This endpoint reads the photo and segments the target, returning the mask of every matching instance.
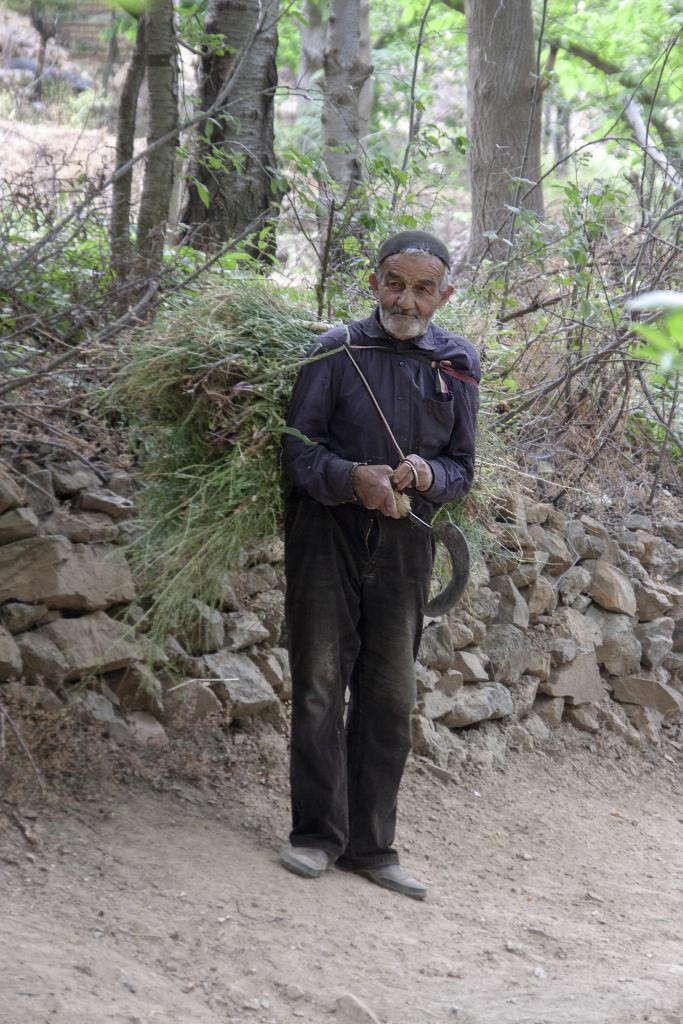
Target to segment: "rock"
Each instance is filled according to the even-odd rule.
[[[23,500],[21,490],[14,480],[3,467],[0,467],[0,515],[9,510],[19,507],[23,504]]]
[[[545,569],[551,576],[558,576],[573,565],[574,559],[562,537],[555,533],[538,525],[532,525],[529,529],[538,550],[545,552],[548,556]]]
[[[635,590],[635,580],[644,583],[649,580],[646,570],[638,559],[622,551],[620,563],[620,567],[625,574],[631,579]]]
[[[579,520],[585,531],[588,535],[600,538],[605,540],[609,540],[609,532],[603,525],[589,515],[583,514]]]
[[[557,585],[557,589],[563,604],[570,605],[583,593],[587,593],[591,584],[591,575],[586,569],[581,566],[573,566],[564,573],[560,578]]]
[[[638,513],[630,513],[624,518],[623,522],[624,528],[635,531],[638,530],[651,531],[653,527],[651,518]]]
[[[35,536],[38,532],[39,526],[37,515],[29,508],[15,508],[0,515],[0,544],[6,544]]]
[[[513,625],[503,624],[494,624],[489,629],[481,645],[482,650],[489,657],[493,672],[493,678],[506,683],[513,683],[519,680],[525,670],[530,651],[530,644],[522,631]]]
[[[460,607],[457,612],[458,619],[461,620],[462,624],[472,632],[472,643],[477,644],[481,643],[486,634],[486,625],[483,621],[478,619]],[[454,641],[454,647],[456,646]]]
[[[631,676],[623,678],[615,678],[610,681],[614,699],[626,704],[632,704],[651,709],[665,715],[683,711],[683,697],[670,687],[653,678]]]
[[[277,587],[279,582],[277,572],[271,564],[258,565],[248,571],[240,573],[237,579],[237,583],[238,593],[243,597],[250,597],[261,592],[273,589]]]
[[[40,708],[51,711],[57,711],[63,709],[63,704],[54,692],[44,687],[36,685],[29,685],[19,682],[11,682],[3,685],[0,694],[4,700],[10,700],[32,708]]]
[[[624,704],[624,711],[631,724],[644,741],[655,746],[659,746],[661,741],[661,726],[664,715],[654,709],[633,704]]]
[[[123,668],[132,662],[140,659],[140,651],[129,627],[112,619],[102,611],[76,618],[60,619],[30,632],[18,635],[16,639],[22,655],[26,677],[34,679],[43,678],[46,682],[55,683],[77,679],[88,673],[104,673]]]
[[[489,677],[480,659],[475,653],[467,651],[458,651],[453,654],[452,666],[455,671],[461,675],[461,681],[466,683],[488,681]]]
[[[436,686],[436,683],[439,677],[439,673],[432,669],[428,669],[418,661],[416,664],[415,669],[417,692],[418,695],[428,692],[433,692]]]
[[[205,659],[207,665],[209,678],[216,680],[210,684],[220,701],[228,705],[232,717],[236,719],[256,715],[268,718],[268,713],[280,708],[276,694],[252,660],[245,655],[222,651],[216,654],[208,654]]]
[[[549,652],[536,646],[531,646],[525,672],[531,676],[541,679],[548,679],[550,674],[551,666],[551,658]]]
[[[527,526],[527,508],[524,497],[521,491],[517,487],[512,487],[497,494],[496,501],[496,513],[498,518],[523,527]]]
[[[490,588],[500,596],[499,606],[495,621],[501,623],[510,623],[521,629],[526,629],[529,624],[529,608],[515,585],[509,576],[501,576],[491,580]]]
[[[132,578],[124,556],[120,549],[107,546],[72,545],[68,540],[58,537],[43,537],[19,541],[0,547],[0,601],[41,602],[51,608],[93,611],[102,609],[114,604],[131,602],[135,596]]]
[[[658,589],[653,583],[647,584],[634,579],[633,584],[637,608],[637,617],[640,622],[649,622],[665,614],[672,606],[672,601],[669,595]]]
[[[425,717],[431,721],[436,721],[444,719],[449,713],[458,707],[457,694],[449,694],[443,691],[435,690],[421,695],[418,705]]]
[[[534,748],[534,741],[531,735],[522,723],[516,722],[510,726],[507,735],[507,741],[510,749],[526,752],[531,752]]]
[[[513,583],[519,588],[527,587],[536,581],[546,564],[548,557],[547,552],[536,551],[531,560],[523,560],[518,562],[511,576]]]
[[[600,628],[586,615],[579,613],[576,609],[569,607],[564,607],[556,611],[556,635],[573,640],[581,652],[591,651],[602,642],[602,634]]]
[[[507,741],[505,733],[496,725],[488,721],[482,721],[477,728],[470,731],[467,736],[467,760],[472,767],[480,771],[488,771],[496,767],[501,767],[504,762],[507,751]]]
[[[597,713],[588,707],[583,706],[581,707],[568,707],[566,711],[566,717],[568,722],[580,731],[594,734],[599,732],[599,725]]]
[[[12,635],[4,626],[0,626],[0,681],[7,680],[11,678],[17,678],[21,675],[22,669],[22,658],[20,650]]]
[[[167,734],[163,726],[153,715],[143,711],[135,711],[126,716],[126,722],[133,742],[140,746],[152,746],[157,747],[166,746],[169,742]]]
[[[554,610],[557,604],[557,594],[556,590],[548,580],[541,576],[529,587],[526,597],[530,620],[536,621],[539,616]]]
[[[35,605],[16,602],[9,602],[0,608],[0,623],[13,634],[24,632],[47,617],[49,613],[47,607],[39,604]]]
[[[640,737],[638,731],[630,722],[624,706],[610,701],[603,703],[598,710],[598,720],[603,727],[624,739],[628,743],[633,746],[640,746]]]
[[[283,648],[271,648],[269,655],[277,660],[281,668],[284,681],[282,694],[280,695],[282,699],[290,700],[292,692],[292,683],[288,652]]]
[[[474,635],[471,629],[462,622],[449,619],[449,626],[451,633],[452,645],[455,650],[460,650],[465,647],[474,643]]]
[[[24,475],[26,502],[38,516],[46,515],[54,510],[57,506],[57,499],[54,493],[50,471],[41,469],[36,466],[35,468],[28,468]]]
[[[109,724],[119,721],[120,717],[110,701],[104,696],[91,690],[87,690],[70,698],[70,703],[78,709],[81,718],[104,724]]]
[[[58,465],[54,464],[49,467],[51,472],[53,488],[57,495],[61,497],[70,497],[85,489],[96,489],[100,487],[101,481],[98,475],[79,461],[73,460]]]
[[[594,605],[588,609],[586,616],[600,631],[602,641],[596,648],[597,661],[612,675],[629,675],[638,673],[641,657],[641,645],[634,632],[632,621],[627,615],[607,612]]]
[[[575,640],[567,637],[555,637],[550,641],[549,651],[553,666],[566,664],[574,660],[579,652],[579,646]]]
[[[648,568],[651,574],[668,581],[683,569],[683,550],[675,547],[663,538],[655,538],[655,542],[650,550],[646,549],[646,553],[643,562]]]
[[[162,718],[165,725],[177,729],[183,729],[205,723],[208,719],[212,723],[225,717],[221,701],[211,687],[200,680],[186,680],[179,684],[175,684],[165,691],[163,702],[163,713]]]
[[[603,561],[587,560],[583,566],[591,573],[592,579],[589,592],[594,602],[609,611],[623,613],[634,617],[637,609],[635,596],[631,582],[621,571],[608,563]]]
[[[552,507],[544,503],[532,501],[526,501],[525,505],[527,524],[543,524],[547,522]]]
[[[237,579],[234,573],[222,573],[219,579],[220,597],[220,605],[223,611],[237,611],[241,609],[242,603],[237,591]]]
[[[128,473],[122,470],[114,470],[109,476],[107,483],[108,489],[119,496],[128,498],[132,497],[136,489],[136,484],[134,478]]]
[[[57,509],[43,522],[44,532],[49,535],[63,535],[73,542],[83,543],[116,541],[119,535],[119,527],[115,525],[109,517],[100,513],[88,512],[70,513],[62,509]]]
[[[448,695],[453,695],[461,690],[465,681],[462,672],[455,669],[450,669],[440,675],[436,680],[435,689]]]
[[[552,697],[542,694],[537,696],[536,700],[533,706],[533,712],[551,729],[558,728],[562,722],[565,704],[565,699],[562,697]]]
[[[499,595],[488,587],[476,587],[466,593],[466,600],[467,609],[470,613],[474,617],[485,622],[492,622],[496,617],[500,600]]]
[[[250,609],[254,611],[268,632],[268,642],[275,645],[280,644],[285,617],[285,594],[279,590],[269,590],[258,593],[250,602]]]
[[[191,655],[198,655],[216,652],[223,646],[225,639],[225,629],[223,617],[218,610],[196,599],[191,599],[188,603],[191,613],[191,625],[188,625],[182,633],[180,639]]]
[[[531,713],[525,720],[524,724],[527,731],[534,741],[539,744],[543,744],[549,740],[551,736],[550,730],[547,724],[535,713]]]
[[[657,532],[663,536],[668,541],[677,548],[683,548],[683,521],[677,520],[669,520],[658,523]]]
[[[78,499],[78,508],[84,511],[90,511],[103,513],[116,520],[128,517],[138,512],[133,500],[121,496],[105,488],[85,490],[81,492]]]
[[[418,658],[427,668],[444,671],[451,667],[454,655],[452,639],[450,629],[446,623],[441,622],[429,625],[423,631],[419,651]]]
[[[531,712],[537,693],[539,682],[538,678],[528,675],[524,675],[516,682],[508,685],[513,705],[513,714],[518,718],[524,718]]]
[[[587,703],[600,703],[604,695],[604,690],[600,677],[595,652],[586,652],[580,654],[571,662],[553,669],[550,680],[540,682],[539,691],[553,697],[566,697],[572,705]]]
[[[567,525],[566,532],[566,540],[570,550],[574,555],[581,558],[590,557],[590,551],[589,538],[584,526],[579,520],[570,520]]]
[[[161,683],[149,666],[143,663],[133,663],[125,669],[108,677],[107,681],[124,709],[131,711],[144,711],[160,716],[163,711],[163,692]]]
[[[451,728],[462,728],[485,720],[502,718],[513,714],[513,704],[509,690],[501,684],[495,682],[482,685],[464,687],[458,694],[451,698],[455,703],[454,707],[443,719],[444,724]]]
[[[335,1019],[339,1021],[339,1024],[380,1024],[379,1020],[369,1007],[354,995],[350,993],[345,993],[337,998],[336,1003],[336,1015]]]
[[[411,720],[411,744],[413,753],[419,756],[425,757],[441,767],[447,767],[449,758],[450,745],[444,737],[437,729],[430,718],[416,713]]]
[[[264,652],[251,655],[251,659],[278,696],[280,700],[291,700],[291,676],[288,685],[285,679],[285,675],[280,660],[270,652],[264,651]]]
[[[642,647],[642,663],[647,668],[653,670],[658,668],[666,656],[672,650],[673,642],[674,621],[668,617],[661,617],[648,622],[638,624],[635,629],[635,634]],[[636,668],[634,674],[638,673]]]
[[[254,612],[240,611],[239,612],[229,613],[224,616],[224,621],[226,629],[226,636],[225,645],[229,650],[236,651],[241,650],[254,644],[269,640],[269,632]]]

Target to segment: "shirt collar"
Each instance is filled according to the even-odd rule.
[[[385,331],[379,319],[379,307],[377,306],[371,315],[360,323],[366,338],[383,340],[398,347],[405,345],[427,351],[434,351],[437,347],[437,342],[434,334],[433,323],[430,324],[425,334],[405,342],[399,341]]]

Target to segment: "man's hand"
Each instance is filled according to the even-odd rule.
[[[354,492],[359,503],[368,509],[377,509],[390,518],[399,519],[400,515],[397,509],[392,481],[393,469],[387,465],[359,465],[353,470],[352,481]]]
[[[391,476],[391,482],[395,489],[402,492],[409,488],[413,488],[419,491],[426,491],[431,487],[434,477],[431,467],[424,459],[417,455],[411,453],[399,465]]]

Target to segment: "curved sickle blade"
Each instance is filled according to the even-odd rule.
[[[440,616],[451,610],[463,595],[469,578],[470,566],[470,554],[467,542],[463,533],[454,523],[442,522],[432,526],[435,541],[441,542],[448,552],[451,564],[451,580],[442,592],[428,602],[424,610],[425,615],[435,618]]]

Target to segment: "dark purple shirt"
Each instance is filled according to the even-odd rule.
[[[463,338],[431,324],[425,335],[410,342],[399,342],[383,330],[376,311],[369,318],[348,324],[353,355],[366,377],[404,454],[418,454],[428,461],[435,475],[431,488],[423,492],[409,491],[415,513],[429,520],[438,506],[463,496],[471,487],[474,468],[476,417],[479,403],[477,384],[455,379],[432,364],[448,360],[453,370],[478,381],[481,373],[476,349]],[[302,367],[294,389],[287,423],[316,444],[312,445],[286,434],[283,449],[283,469],[299,491],[327,506],[355,502],[350,475],[355,463],[398,465],[400,459],[354,365],[343,350]],[[336,349],[348,340],[344,327],[335,327],[321,336],[311,355]]]

